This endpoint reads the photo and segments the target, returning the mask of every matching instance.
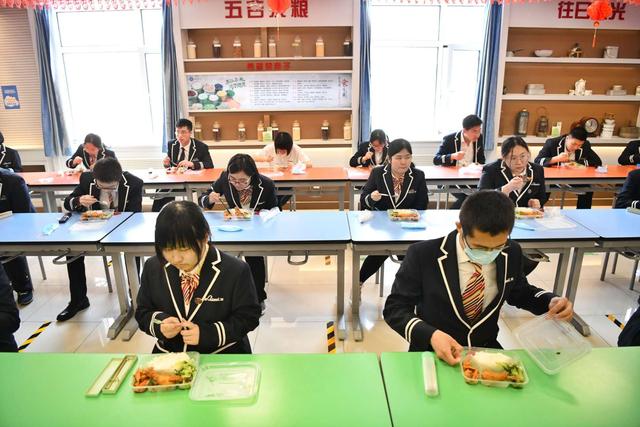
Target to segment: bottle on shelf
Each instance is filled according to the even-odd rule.
[[[268,56],[271,57],[277,57],[277,47],[276,42],[274,37],[269,37],[268,44]]]
[[[243,121],[240,121],[238,124],[238,135],[237,135],[239,143],[240,142],[245,142],[246,140],[246,130],[245,125]]]
[[[194,138],[198,140],[202,140],[202,126],[200,122],[196,121],[194,127]]]
[[[292,43],[293,55],[295,57],[302,57],[302,40],[300,36],[296,35]]]
[[[318,57],[324,57],[325,55],[325,47],[323,39],[320,35],[316,40],[315,47],[315,56]]]
[[[292,137],[293,141],[300,141],[301,137],[301,129],[299,121],[295,120],[293,121],[292,130]]]
[[[345,141],[350,141],[352,138],[352,125],[350,119],[347,119],[344,124],[343,131],[343,137]]]
[[[347,35],[343,43],[343,52],[345,56],[352,56],[353,54],[353,44],[350,35]]]
[[[212,43],[213,53],[213,58],[221,58],[222,54],[222,46],[220,41],[217,37],[215,38],[214,38]]]
[[[190,59],[196,59],[197,55],[196,54],[196,43],[191,40],[189,40],[187,44],[187,58]]]
[[[272,135],[272,139],[275,140],[279,132],[279,128],[277,123],[275,120],[271,122]]]
[[[254,50],[254,56],[255,58],[259,58],[262,57],[262,43],[260,38],[258,37],[257,37],[254,42],[253,48]]]
[[[262,120],[260,120],[257,125],[257,137],[258,141],[263,141],[264,124]]]
[[[218,121],[215,121],[213,124],[213,129],[212,127],[213,135],[213,140],[216,142],[220,142],[221,140],[221,130],[220,125]]]
[[[321,138],[324,142],[329,140],[330,129],[330,125],[328,120],[324,120],[322,123],[321,130]]]
[[[239,37],[235,37],[233,44],[233,55],[231,55],[235,58],[241,58],[243,57],[242,50],[242,43]]]
[[[526,136],[528,127],[529,113],[526,109],[522,109],[522,110],[518,112],[516,119],[516,129],[513,135],[522,136]]]

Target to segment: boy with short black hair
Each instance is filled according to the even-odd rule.
[[[529,284],[522,272],[522,251],[519,244],[509,239],[515,218],[513,203],[505,194],[495,191],[480,191],[469,196],[462,206],[457,229],[444,237],[411,245],[397,274],[383,312],[385,321],[410,343],[409,351],[423,351],[432,350],[442,359],[452,365],[459,362],[462,346],[501,348],[497,340],[499,311],[505,302],[539,315],[547,312],[558,319],[570,321],[573,313],[572,304],[567,299]]]

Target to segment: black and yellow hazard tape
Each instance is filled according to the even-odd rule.
[[[624,324],[618,320],[617,319],[613,314],[609,314],[605,316],[610,320],[617,326],[621,329],[625,328],[624,327]]]
[[[331,321],[327,323],[327,349],[328,353],[333,354],[337,353],[336,352],[336,343],[335,328],[334,323],[335,322]]]
[[[49,321],[44,323],[26,340],[18,347],[18,352],[22,352],[41,334],[52,322]]]

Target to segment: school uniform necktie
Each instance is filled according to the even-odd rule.
[[[181,281],[181,286],[183,294],[185,305],[189,305],[195,290],[199,283],[199,274],[191,273],[182,273],[180,277]]]
[[[392,175],[393,186],[394,192],[394,197],[396,201],[398,200],[402,192],[402,189],[404,181],[404,174],[402,177],[398,178]]]
[[[244,207],[250,203],[252,195],[253,190],[252,186],[240,191],[239,190],[239,194],[241,207]]]
[[[178,158],[178,162],[176,163],[179,163],[184,160],[185,160],[186,156],[186,152],[184,147],[181,147],[180,149],[180,153]]]
[[[476,320],[482,311],[484,302],[484,298],[485,282],[482,273],[482,266],[476,263],[471,262],[474,268],[474,272],[469,279],[462,295],[462,300],[465,314],[472,322]]]

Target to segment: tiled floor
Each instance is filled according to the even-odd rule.
[[[91,307],[67,323],[55,323],[55,316],[66,306],[68,298],[68,285],[66,269],[52,264],[50,258],[44,258],[48,280],[42,280],[37,262],[35,258],[29,261],[36,288],[34,303],[21,309],[22,326],[15,336],[19,345],[45,321],[54,321],[25,351],[32,352],[132,352],[143,353],[151,350],[154,340],[139,330],[130,341],[111,340],[106,337],[107,329],[118,312],[117,296],[108,293],[102,261],[98,258],[86,258]],[[334,257],[327,266],[324,257],[314,257],[304,266],[290,266],[284,258],[269,258],[269,275],[267,309],[257,329],[249,335],[255,353],[281,353],[285,352],[314,353],[326,352],[326,322],[332,320],[336,309],[336,266]],[[619,261],[617,275],[608,274],[606,283],[599,280],[603,255],[591,253],[585,257],[575,309],[591,327],[592,331],[589,341],[595,346],[615,346],[620,329],[605,315],[612,314],[622,322],[636,309],[640,286],[634,291],[628,290],[631,262],[623,259]],[[378,296],[379,289],[372,279],[364,285],[361,317],[365,335],[365,341],[355,342],[350,336],[346,341],[337,343],[337,352],[363,352],[406,351],[407,343],[387,326],[382,317],[384,299]],[[533,316],[527,312],[505,305],[501,314],[499,340],[506,349],[519,347],[511,331]],[[532,284],[551,290],[555,271],[554,256],[550,264],[541,264],[529,278]],[[385,296],[389,292],[398,266],[388,261],[385,270]],[[350,281],[350,258],[348,254],[346,278]],[[349,304],[349,291],[347,286],[345,304]]]

